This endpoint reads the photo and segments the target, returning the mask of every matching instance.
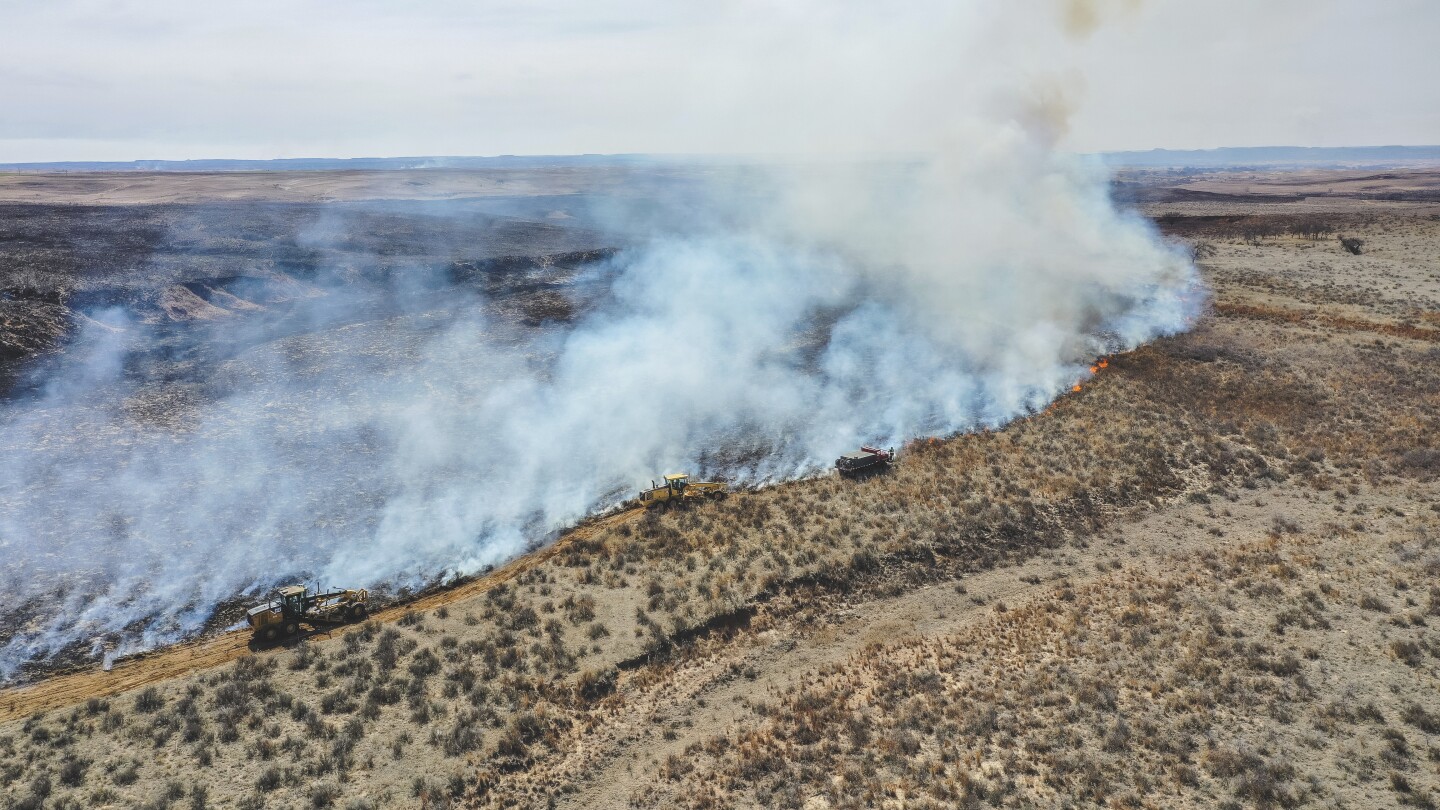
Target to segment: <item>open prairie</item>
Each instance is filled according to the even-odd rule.
[[[1207,311],[1191,331],[1107,359],[1080,389],[1000,429],[912,443],[889,472],[855,480],[826,475],[740,491],[721,501],[665,511],[622,508],[586,522],[539,549],[447,591],[386,594],[394,605],[368,622],[260,649],[232,625],[244,605],[228,605],[199,639],[100,668],[80,649],[0,692],[0,796],[10,807],[798,807],[1436,807],[1440,797],[1440,207],[1429,171],[1373,173],[1306,171],[1297,175],[1217,172],[1183,181],[1162,173],[1121,176],[1116,193],[1194,255],[1210,294]],[[420,202],[392,192],[397,172],[381,192],[267,177],[2,178],[0,340],[14,397],[36,387],[28,372],[64,350],[97,299],[157,325],[154,386],[133,393],[136,419],[183,425],[219,384],[194,370],[218,363],[241,375],[250,346],[206,356],[164,350],[180,331],[284,316],[317,264],[352,266],[361,281],[422,262],[484,289],[497,321],[522,332],[573,316],[586,298],[554,294],[614,248],[573,203],[593,182],[534,180],[519,207],[465,209],[472,237],[434,254]],[[424,310],[357,306],[343,319],[284,330],[292,356],[324,355],[329,333],[444,310],[434,301]],[[355,241],[317,246],[299,235],[329,214],[319,203],[341,193],[388,203],[344,210]],[[498,186],[495,177],[425,179],[439,197],[470,199]],[[4,606],[11,634],[45,606]],[[203,216],[229,205],[218,234]],[[148,258],[141,274],[126,247]]]

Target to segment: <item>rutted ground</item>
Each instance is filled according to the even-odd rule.
[[[893,473],[853,483],[828,477],[735,496],[720,504],[601,525],[484,593],[324,640],[0,724],[0,784],[16,806],[515,806],[738,805],[755,806],[1037,804],[1433,806],[1440,741],[1434,602],[1440,350],[1425,337],[1367,328],[1435,314],[1432,211],[1396,205],[1345,227],[1375,250],[1358,256],[1287,233],[1254,237],[1210,220],[1186,238],[1214,246],[1204,261],[1222,307],[1191,334],[1115,358],[1086,390],[1002,431],[913,446]],[[1228,307],[1343,308],[1345,320],[1293,319]],[[1168,229],[1200,224],[1180,205]],[[1334,285],[1317,284],[1307,261],[1325,265]]]

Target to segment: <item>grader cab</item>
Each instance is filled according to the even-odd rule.
[[[290,585],[279,589],[274,600],[251,608],[247,613],[247,619],[257,639],[266,643],[299,634],[302,622],[315,626],[319,624],[339,624],[363,621],[368,615],[368,591],[364,589],[345,589],[326,592],[308,591],[304,585]]]
[[[641,492],[639,498],[641,505],[648,507],[658,505],[666,506],[706,499],[724,497],[727,492],[727,485],[722,482],[691,482],[688,474],[672,474],[664,476],[663,484],[658,485],[652,480],[650,489]]]

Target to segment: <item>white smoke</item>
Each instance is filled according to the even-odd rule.
[[[401,303],[389,317],[344,321],[335,314],[360,305],[346,283],[327,283],[308,305],[321,328],[302,335],[264,334],[268,320],[253,321],[244,351],[203,372],[211,397],[163,425],[135,420],[128,411],[134,396],[153,395],[124,365],[127,350],[149,335],[139,323],[97,324],[81,336],[41,397],[9,406],[0,421],[0,581],[10,614],[29,621],[0,651],[0,678],[27,662],[105,638],[110,656],[178,639],[202,627],[217,604],[302,575],[341,585],[411,585],[501,562],[589,513],[617,503],[662,472],[705,470],[751,484],[813,474],[862,441],[886,444],[998,425],[1046,405],[1084,376],[1092,358],[1187,328],[1201,301],[1194,268],[1143,221],[1114,209],[1101,170],[1055,151],[1056,106],[1043,102],[943,127],[930,154],[911,159],[837,162],[731,172],[711,185],[707,202],[684,227],[668,227],[582,274],[570,293],[594,305],[575,322],[527,330],[502,317],[468,286],[386,290]],[[223,323],[206,341],[233,341]]]

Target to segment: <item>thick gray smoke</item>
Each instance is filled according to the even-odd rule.
[[[572,294],[601,302],[575,323],[527,331],[496,317],[468,287],[388,291],[416,311],[300,335],[246,336],[254,346],[212,371],[224,396],[160,425],[132,418],[137,385],[122,361],[148,328],[101,313],[37,401],[11,406],[0,426],[0,539],[4,592],[39,615],[4,648],[0,672],[71,645],[107,640],[111,655],[176,639],[201,627],[219,602],[299,575],[352,585],[412,584],[502,561],[565,525],[627,497],[660,472],[702,468],[753,484],[816,472],[848,447],[993,426],[1043,406],[1084,376],[1091,358],[1186,327],[1198,303],[1193,270],[1145,225],[1110,207],[1100,178],[1060,158],[1024,159],[977,176],[943,166],[853,172],[835,187],[835,169],[818,190],[809,170],[770,179],[754,196],[781,200],[756,220],[692,235],[663,235],[582,272]],[[317,321],[335,320],[354,294],[337,283],[305,303]],[[1014,172],[1034,191],[996,206],[996,201]],[[233,340],[228,323],[204,341]]]
[[[1041,408],[1083,378],[1092,358],[1187,328],[1201,303],[1194,269],[1143,221],[1114,209],[1098,169],[1054,151],[1055,121],[1044,98],[1024,111],[946,129],[933,156],[915,160],[817,165],[739,172],[712,186],[704,220],[655,232],[563,286],[583,315],[530,329],[499,316],[474,286],[425,283],[386,291],[393,315],[345,322],[344,312],[367,305],[341,273],[316,283],[301,308],[326,329],[269,334],[263,317],[241,328],[227,321],[202,340],[246,346],[207,371],[207,397],[191,408],[179,396],[169,420],[135,419],[135,397],[154,395],[126,362],[132,347],[155,336],[117,312],[98,313],[36,398],[7,406],[0,421],[0,591],[27,625],[0,649],[0,677],[11,677],[22,663],[81,645],[109,657],[185,637],[204,626],[218,604],[302,576],[342,585],[414,585],[503,561],[587,514],[615,505],[661,472],[701,470],[753,485],[821,472],[837,454],[866,441],[884,444],[993,426]]]

